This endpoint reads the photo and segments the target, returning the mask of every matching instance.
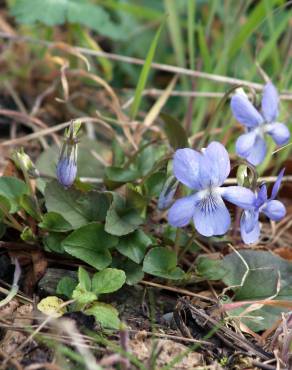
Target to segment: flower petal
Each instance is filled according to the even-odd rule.
[[[255,227],[258,222],[259,218],[259,211],[252,209],[250,210],[244,210],[242,218],[243,216],[244,229],[246,233],[250,233]]]
[[[275,121],[277,117],[279,112],[278,113],[279,98],[278,93],[274,85],[270,82],[265,85],[265,86],[263,90],[262,105],[262,113],[267,123],[268,122],[273,122]]]
[[[270,220],[277,221],[281,220],[285,215],[286,213],[286,209],[282,202],[281,202],[277,200],[269,200],[261,211],[267,216]]]
[[[255,195],[251,190],[241,186],[231,186],[227,187],[224,187],[220,188],[220,194],[223,198],[229,202],[238,206],[241,208],[246,209],[250,209],[254,207],[254,204],[256,199]]]
[[[231,220],[229,212],[224,203],[221,197],[218,195],[216,196],[210,196],[204,199],[197,203],[194,214],[193,218],[195,227],[200,234],[206,236],[221,235],[225,234],[228,230],[230,226]]]
[[[250,163],[255,166],[259,165],[264,159],[267,151],[266,144],[264,140],[261,136],[257,136],[253,147],[252,148],[249,154],[246,158],[246,160]]]
[[[269,199],[273,200],[275,199],[279,191],[279,190],[282,180],[285,170],[285,168],[283,168],[280,172],[277,178],[277,179],[274,184],[272,190],[271,198]]]
[[[188,187],[192,189],[197,190],[201,189],[200,181],[200,177],[199,173],[200,163],[202,155],[198,152],[188,148],[180,149],[175,152],[173,163],[173,171],[176,178],[182,183]]]
[[[255,143],[256,137],[256,131],[254,130],[251,131],[246,133],[239,136],[236,142],[236,152],[240,157],[247,158],[247,157],[250,153]]]
[[[235,118],[242,124],[249,128],[256,127],[260,124],[263,123],[263,118],[261,115],[245,95],[237,93],[232,97],[231,102],[231,109]]]
[[[225,180],[228,176],[230,172],[230,161],[228,153],[225,148],[221,143],[215,141],[210,143],[207,148],[203,152],[203,159],[201,167],[200,172],[207,169],[208,173],[208,177],[210,177],[210,181],[213,186],[218,186],[222,185]],[[209,161],[206,169],[205,164],[206,160]]]
[[[246,210],[242,215],[241,217],[240,224],[241,236],[243,241],[247,244],[251,244],[256,242],[259,240],[260,232],[260,226],[258,220],[259,219],[254,220],[253,228],[251,230],[250,227],[250,220],[251,222],[250,216]]]
[[[265,184],[263,184],[260,188],[259,193],[258,191],[257,197],[255,202],[255,206],[257,209],[261,207],[267,200],[267,188]]]
[[[59,160],[58,165],[57,163],[56,174],[57,178],[60,184],[67,188],[71,186],[73,184],[77,174],[77,165],[75,161],[75,160],[66,157]]]
[[[281,145],[285,144],[289,141],[290,137],[290,132],[288,128],[285,124],[281,123],[273,123],[265,125],[266,131],[273,139],[277,145]]]
[[[172,226],[179,227],[183,227],[187,225],[190,221],[194,214],[195,210],[195,206],[197,202],[198,198],[197,194],[193,194],[193,195],[185,197],[182,198],[176,201],[175,202],[171,207],[168,212],[168,221]]]

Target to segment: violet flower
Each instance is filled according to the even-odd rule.
[[[234,117],[242,124],[246,127],[246,133],[242,135],[237,139],[236,146],[236,152],[239,156],[244,158],[253,165],[258,165],[264,160],[267,150],[264,138],[265,134],[267,134],[271,136],[277,145],[282,145],[288,142],[290,137],[290,132],[286,125],[277,122],[279,98],[275,87],[270,81],[264,87],[261,105],[261,113],[255,108],[244,93],[236,93],[231,100],[231,107]]]
[[[63,144],[59,158],[56,170],[56,175],[59,182],[62,185],[66,188],[70,187],[74,183],[77,173],[77,146],[78,142],[77,135],[80,125],[79,121],[73,121],[69,127],[68,131],[65,134],[64,144]]]
[[[57,166],[56,172],[57,178],[60,184],[67,188],[71,186],[73,184],[77,174],[77,168],[76,157],[74,153],[69,157],[64,157],[59,159]]]
[[[240,225],[241,233],[242,240],[247,244],[251,244],[256,242],[259,240],[260,232],[259,216],[261,212],[266,215],[269,219],[274,221],[278,221],[284,217],[286,213],[285,205],[279,201],[275,199],[278,193],[284,172],[284,168],[280,173],[273,187],[271,196],[268,200],[267,193],[267,188],[265,184],[261,186],[258,192],[254,201],[253,207],[244,211],[241,217]]]
[[[177,227],[184,227],[193,219],[195,227],[199,233],[205,236],[222,235],[228,231],[231,222],[231,218],[222,198],[244,209],[248,209],[254,204],[255,196],[251,190],[240,186],[221,187],[230,172],[230,162],[228,154],[223,145],[218,142],[212,142],[208,146],[202,153],[188,148],[180,149],[175,152],[173,163],[173,169],[174,175],[178,180],[189,188],[195,191],[192,195],[184,197],[176,201],[169,210],[168,216],[168,220],[171,225]]]

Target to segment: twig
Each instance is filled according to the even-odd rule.
[[[156,283],[150,282],[143,280],[139,283],[141,284],[150,286],[174,292],[181,294],[198,298],[209,301],[215,303],[217,303],[217,301],[211,298],[198,294],[192,292],[185,289],[175,288],[177,287],[172,287]]]
[[[72,123],[71,119],[70,121],[62,123],[53,127],[47,128],[31,134],[26,135],[22,137],[10,140],[5,141],[0,143],[1,146],[4,146],[17,145],[34,139],[38,139],[40,137],[52,134],[53,133],[61,130],[67,127]],[[77,119],[85,123],[88,122],[97,122],[100,120],[90,117],[81,117]]]
[[[257,83],[230,77],[193,70],[181,67],[158,63],[152,63],[151,66],[154,69],[192,77],[202,78],[216,82],[225,83],[233,85],[241,85],[250,87],[256,90],[262,90],[265,85]],[[145,61],[141,59],[100,51],[92,50],[87,48],[75,46],[75,50],[86,55],[105,57],[112,60],[139,65],[144,65]],[[29,37],[9,34],[4,32],[0,32],[0,38],[6,39],[17,42],[18,41],[22,41],[39,44],[48,47],[57,47],[58,43],[51,42],[43,40],[36,39]]]
[[[188,91],[184,91],[174,90],[168,95],[177,97],[196,98],[203,98],[220,99],[224,97],[226,93],[222,92],[214,92]],[[142,96],[147,96],[154,97],[162,95],[165,90],[161,89],[152,88],[150,89],[145,89],[142,94]],[[283,100],[292,100],[292,93],[284,93],[280,94],[280,99]],[[122,107],[125,109],[129,107],[133,102],[134,101],[134,97],[132,97],[124,103]],[[132,89],[124,89],[122,90],[128,92],[126,91],[132,92]],[[251,94],[247,94],[247,96],[251,96]]]
[[[268,183],[272,183],[276,181],[277,180],[277,176],[266,176],[264,177],[259,177],[257,180],[258,183],[262,183],[263,182]],[[237,184],[237,179],[235,178],[228,178],[230,179],[226,179],[224,183],[226,185]],[[288,176],[284,176],[283,175],[282,182],[292,182],[292,175],[286,175]]]
[[[165,338],[180,341],[205,345],[207,346],[214,347],[214,344],[210,342],[202,340],[198,340],[196,339],[190,338],[174,335],[161,333],[137,330],[133,329],[129,329],[129,332],[132,333],[139,333],[143,334],[145,333],[148,337],[151,336],[161,338]]]

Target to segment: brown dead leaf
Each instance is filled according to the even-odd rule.
[[[39,250],[36,250],[31,252],[32,267],[34,267],[33,268],[29,270],[26,276],[25,283],[24,292],[29,295],[31,295],[37,282],[44,276],[47,266],[47,260],[43,251]]]
[[[292,248],[290,247],[279,247],[272,251],[276,254],[286,260],[291,261],[292,261]]]

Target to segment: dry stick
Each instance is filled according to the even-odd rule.
[[[5,109],[0,109],[0,115],[2,115],[10,117],[25,124],[30,127],[35,131],[36,131],[35,126],[37,126],[43,129],[47,129],[47,125],[38,118],[37,117],[33,117],[27,114],[25,114],[21,112]],[[59,141],[56,135],[52,134],[52,137],[57,144]],[[47,146],[47,143],[44,144]],[[36,133],[39,131],[35,132]],[[15,140],[17,139],[12,139]]]
[[[256,83],[240,79],[214,74],[189,69],[165,64],[157,63],[152,63],[151,66],[154,69],[192,77],[202,78],[210,80],[217,82],[225,83],[233,85],[241,85],[245,86],[250,87],[256,90],[262,90],[264,86],[263,84]],[[142,59],[124,56],[112,53],[102,51],[98,51],[89,49],[82,47],[74,47],[80,53],[87,55],[105,57],[112,60],[139,65],[144,65],[145,61]],[[48,47],[53,47],[59,43],[50,42],[44,40],[40,40],[25,36],[14,35],[3,32],[0,32],[0,38],[7,39],[13,41],[23,41],[32,43],[36,43]],[[292,95],[288,98],[292,100]]]
[[[141,284],[170,291],[185,295],[194,297],[209,301],[213,303],[217,303],[217,301],[211,298],[203,296],[204,295],[197,294],[185,289],[184,289],[173,287],[168,286],[156,283],[150,282],[143,280],[139,283]]]
[[[53,127],[47,128],[31,134],[18,138],[5,141],[1,143],[0,142],[0,146],[7,146],[19,144],[35,139],[37,139],[42,136],[50,135],[51,133],[59,131],[67,127],[72,123],[71,119],[70,121],[62,123]],[[100,120],[90,117],[80,117],[77,119],[85,123],[88,122],[97,122]]]
[[[184,91],[174,90],[169,94],[172,96],[180,97],[197,98],[211,98],[220,99],[224,97],[226,93],[222,92],[212,92],[188,91]],[[163,94],[164,90],[162,89],[150,88],[152,89],[145,89],[142,94],[144,96],[153,96],[151,97],[159,96]],[[292,93],[284,93],[280,94],[280,99],[285,100],[292,100]],[[130,99],[123,104],[123,108],[127,108],[133,103],[134,97],[131,97]],[[132,91],[132,89],[124,89],[121,91]],[[251,96],[251,93],[246,95]]]
[[[257,181],[259,183],[263,182],[267,183],[271,183],[276,181],[277,180],[277,176],[267,176],[263,177],[259,177]],[[235,178],[229,178],[231,179],[226,179],[224,183],[225,185],[236,184],[237,184],[237,179]],[[291,182],[292,180],[292,175],[286,175],[288,176],[283,176],[282,181],[283,182]]]
[[[195,343],[209,346],[214,347],[214,344],[210,342],[202,340],[198,340],[191,338],[183,337],[175,335],[160,333],[151,332],[142,330],[128,329],[129,333],[133,333],[140,334],[138,333],[144,334],[144,333],[148,336],[152,336],[156,337],[163,338],[171,339],[181,341],[192,343]]]

